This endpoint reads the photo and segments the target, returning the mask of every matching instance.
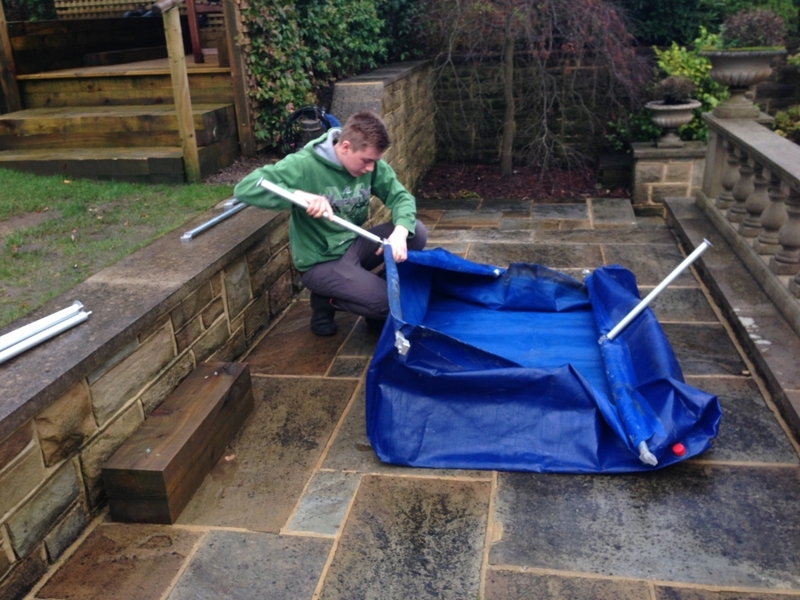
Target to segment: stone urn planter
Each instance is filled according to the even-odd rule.
[[[720,118],[743,118],[754,119],[758,117],[760,113],[758,106],[745,96],[749,88],[767,79],[772,72],[771,65],[773,59],[786,53],[784,48],[778,49],[752,50],[711,50],[701,51],[700,55],[709,59],[712,66],[709,76],[718,83],[727,87],[730,92],[730,98],[722,102],[713,109],[713,114]]]
[[[694,99],[682,104],[665,104],[663,100],[658,100],[649,102],[644,106],[651,111],[651,119],[653,123],[666,131],[665,135],[655,143],[658,148],[678,148],[683,147],[684,143],[677,135],[676,131],[680,127],[690,122],[693,117],[693,111],[697,108],[701,106],[701,102]]]

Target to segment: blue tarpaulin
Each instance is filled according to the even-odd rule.
[[[408,261],[395,265],[387,251],[386,268],[391,310],[368,371],[366,395],[367,434],[374,450],[383,462],[421,467],[585,473],[642,471],[660,468],[704,452],[717,433],[721,412],[717,398],[686,384],[669,343],[651,310],[646,308],[613,341],[598,341],[640,301],[634,275],[618,265],[595,269],[583,282],[536,264],[513,264],[507,269],[470,262],[440,249],[409,253]],[[649,466],[639,457],[642,442],[659,463]],[[678,442],[686,449],[684,454],[674,452]]]

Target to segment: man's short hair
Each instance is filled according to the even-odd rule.
[[[346,120],[339,137],[339,141],[349,141],[352,148],[356,151],[362,151],[368,147],[373,147],[383,154],[390,145],[391,140],[383,120],[373,112],[365,110],[353,114]]]

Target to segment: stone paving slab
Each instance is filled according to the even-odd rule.
[[[485,600],[562,600],[566,599],[607,600],[651,600],[647,583],[641,581],[619,580],[566,576],[508,571],[490,570],[486,574]]]
[[[532,218],[535,220],[554,220],[558,221],[571,220],[589,220],[589,210],[586,204],[569,203],[551,204],[544,204],[534,203],[532,210]]]
[[[502,524],[502,538],[491,548],[490,563],[610,576],[724,586],[739,586],[777,590],[800,590],[800,511],[796,510],[800,487],[800,469],[793,467],[761,468],[681,465],[650,473],[608,476],[554,475],[499,473],[495,516]]]
[[[722,324],[690,323],[662,323],[662,328],[680,364],[684,376],[691,375],[742,375],[747,373],[747,368]]]
[[[663,290],[649,305],[660,322],[701,322],[708,323],[717,322],[717,318],[702,291],[698,288],[683,288],[675,286],[670,286]],[[640,296],[644,297],[652,291],[654,287],[640,287]]]
[[[516,262],[535,263],[557,270],[568,268],[593,268],[603,264],[602,254],[599,246],[577,244],[573,245],[509,244],[472,243],[469,249],[467,258],[474,261],[504,267]]]
[[[719,398],[722,409],[722,417],[718,436],[714,441],[712,448],[699,457],[702,460],[734,461],[764,463],[779,463],[800,464],[796,450],[776,419],[775,415],[767,406],[755,382],[749,377],[688,377],[687,383],[699,389],[715,395]]]
[[[484,211],[462,210],[445,210],[437,223],[436,228],[438,230],[445,228],[466,228],[477,227],[489,228],[498,226],[503,215],[500,211]]]
[[[685,259],[673,241],[670,245],[652,244],[637,246],[620,246],[608,244],[603,245],[606,264],[618,264],[632,271],[639,286],[656,286],[674,270]],[[697,282],[689,269],[687,269],[673,281],[672,285],[692,287],[697,285]]]
[[[409,475],[413,474],[432,477],[467,477],[488,480],[491,476],[490,472],[473,470],[422,469],[387,464],[380,461],[371,447],[366,432],[365,393],[362,386],[335,436],[322,465],[323,469],[364,473],[381,473],[395,475]]]
[[[220,460],[213,468],[179,518],[177,523],[211,526],[240,527],[255,531],[278,532],[285,525],[357,384],[355,380],[320,378],[290,378],[253,376],[255,407],[240,433]]]
[[[796,594],[790,592],[784,593],[756,593],[745,591],[715,591],[665,586],[657,586],[655,589],[655,600],[787,600],[800,597],[800,593]]]
[[[592,222],[595,229],[618,229],[635,227],[637,222],[630,199],[620,198],[593,198],[591,201]]]
[[[304,494],[295,515],[287,529],[294,532],[309,532],[325,535],[335,535],[338,531],[345,516],[346,510],[354,495],[360,481],[360,475],[353,473],[347,473],[327,471],[322,471],[315,474]]]
[[[166,526],[143,525],[101,524],[86,539],[76,551],[36,594],[36,599],[105,600],[140,600],[144,598],[159,598],[167,591],[196,544],[204,533]]]
[[[364,476],[322,588],[320,600],[451,599],[471,600],[479,597],[481,564],[487,523],[490,489],[490,483],[377,476]]]
[[[282,536],[267,534],[224,531],[212,531],[207,535],[167,600],[251,600],[257,598],[283,600],[311,598],[318,582],[332,544],[331,540],[317,538]]]
[[[319,337],[311,333],[309,324],[311,315],[309,303],[297,302],[287,312],[273,330],[254,347],[245,359],[250,365],[251,374],[312,375],[325,375],[340,347],[347,337],[358,317],[349,313],[337,312],[335,318],[338,328],[337,334],[329,337]]]
[[[566,231],[541,230],[537,232],[536,241],[540,243],[557,244],[600,244],[618,246],[643,245],[647,246],[654,245],[668,245],[675,246],[675,238],[666,227],[649,230],[634,229],[630,230],[618,230],[614,229],[601,231],[590,229],[582,229]]]

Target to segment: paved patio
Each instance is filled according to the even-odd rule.
[[[504,600],[508,599],[723,600],[800,598],[800,448],[763,392],[764,388],[703,283],[687,270],[652,305],[691,385],[719,395],[724,414],[715,447],[700,457],[661,471],[634,475],[588,476],[412,469],[380,464],[369,446],[364,425],[364,377],[377,337],[355,316],[338,313],[339,334],[319,339],[309,332],[309,302],[302,296],[248,353],[257,408],[174,526],[116,524],[103,514],[28,597],[38,599],[404,599]],[[420,214],[431,229],[430,242],[477,261],[505,266],[514,261],[537,262],[579,277],[582,270],[616,262],[634,271],[643,296],[684,258],[674,236],[661,217],[634,218],[628,200],[584,199],[552,203],[466,200],[422,203]]]

